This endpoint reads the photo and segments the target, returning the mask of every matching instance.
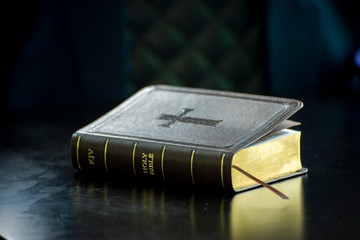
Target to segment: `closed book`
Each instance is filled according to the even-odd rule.
[[[71,140],[71,155],[73,164],[76,169],[94,174],[99,173],[107,173],[111,175],[127,177],[136,177],[145,181],[156,181],[170,183],[179,183],[203,187],[216,187],[231,191],[240,191],[260,185],[232,166],[237,166],[267,183],[306,172],[301,163],[300,156],[300,131],[286,129],[294,123],[287,119],[303,106],[299,100],[230,92],[159,85],[155,85],[144,88],[103,116],[74,133]]]

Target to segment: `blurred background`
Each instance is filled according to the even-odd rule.
[[[93,107],[112,108],[141,88],[150,84],[164,84],[215,89],[299,98],[310,95],[343,96],[359,100],[360,92],[359,69],[360,65],[360,5],[359,1],[315,0],[224,1],[216,0],[202,1],[158,0],[120,1],[110,0],[102,1],[88,0],[14,1],[6,3],[4,9],[7,17],[3,37],[6,41],[3,51],[5,63],[1,86],[1,108],[10,111],[60,109],[77,109]]]
[[[359,214],[360,144],[360,1],[320,0],[228,0],[135,0],[131,1],[111,0],[37,0],[27,1],[13,0],[2,3],[3,21],[3,59],[0,92],[0,105],[2,113],[0,148],[0,238],[57,239],[103,238],[122,235],[143,238],[154,236],[175,239],[221,237],[223,232],[232,238],[258,239],[262,238],[287,239],[359,239]],[[103,179],[93,180],[75,173],[71,165],[69,144],[72,133],[110,110],[139,89],[150,84],[165,84],[215,89],[295,98],[304,101],[304,108],[294,116],[294,120],[302,122],[302,161],[309,173],[286,187],[291,181],[279,183],[279,189],[290,196],[292,200],[274,203],[276,196],[263,188],[227,198],[220,196],[203,196],[192,190],[185,194],[177,188],[164,190],[130,183],[116,183]]]

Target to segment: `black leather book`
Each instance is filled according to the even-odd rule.
[[[136,177],[146,181],[175,182],[202,187],[216,187],[232,191],[239,191],[259,185],[237,171],[231,166],[236,165],[265,181],[269,182],[303,173],[307,170],[302,167],[300,157],[300,132],[291,130],[280,130],[292,124],[286,120],[302,107],[302,103],[297,100],[255,95],[220,91],[158,85],[153,85],[141,90],[108,113],[73,134],[71,142],[71,153],[73,165],[76,169],[93,173],[99,172],[128,177]]]

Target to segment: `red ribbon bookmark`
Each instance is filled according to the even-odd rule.
[[[239,171],[246,176],[260,184],[266,188],[270,190],[279,196],[283,199],[289,199],[289,197],[288,197],[284,194],[279,191],[268,184],[262,181],[245,171],[239,167],[234,165],[232,165],[233,168]]]

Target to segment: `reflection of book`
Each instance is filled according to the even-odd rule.
[[[187,88],[163,86],[150,86],[140,91],[104,116],[73,134],[71,146],[72,158],[74,167],[80,170],[106,172],[113,175],[134,176],[148,180],[158,180],[168,182],[179,182],[191,184],[198,186],[211,186],[237,191],[250,187],[256,186],[238,172],[234,171],[231,166],[235,164],[256,176],[257,174],[266,181],[270,181],[296,174],[302,173],[299,152],[300,133],[281,131],[277,134],[273,132],[288,122],[285,120],[302,107],[302,103],[296,100],[245,94]],[[259,140],[267,135],[268,139],[260,144]],[[265,160],[262,156],[267,156]]]
[[[292,179],[274,184],[275,187],[281,191],[286,192],[290,198],[288,201],[282,201],[275,195],[263,188],[259,188],[242,194],[235,195],[231,201],[230,220],[230,231],[231,239],[303,239],[304,235],[303,223],[304,217],[303,195],[302,182],[302,177],[297,177]]]

